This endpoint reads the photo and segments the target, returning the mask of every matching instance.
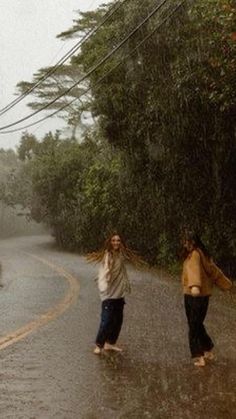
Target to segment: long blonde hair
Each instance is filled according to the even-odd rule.
[[[100,250],[90,253],[86,255],[86,259],[90,262],[92,262],[99,263],[103,261],[106,251],[107,252],[112,255],[113,254],[113,250],[111,241],[114,236],[119,236],[121,243],[120,251],[126,260],[136,267],[137,268],[141,268],[148,265],[143,260],[138,254],[136,251],[130,249],[127,245],[123,237],[117,232],[113,232],[113,233],[109,235],[107,239],[105,240],[104,244]]]

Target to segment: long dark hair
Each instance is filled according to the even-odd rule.
[[[186,248],[184,248],[184,243],[187,241],[191,242],[196,249],[200,249],[205,256],[209,259],[211,258],[211,254],[210,253],[198,234],[196,232],[192,231],[185,230],[182,237],[183,251],[183,256],[184,260],[188,255],[188,252]]]

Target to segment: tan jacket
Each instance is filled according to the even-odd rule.
[[[200,288],[200,296],[208,296],[212,294],[213,285],[215,284],[219,286],[221,289],[226,290],[232,288],[232,283],[214,263],[212,260],[207,258],[200,249],[194,249],[188,256],[184,262],[183,267],[182,278],[183,290],[184,294],[191,295],[191,288],[195,286]]]

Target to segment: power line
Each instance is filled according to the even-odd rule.
[[[157,5],[147,16],[136,28],[132,30],[130,34],[128,35],[114,48],[94,66],[82,77],[77,81],[69,88],[66,91],[59,95],[53,100],[39,109],[27,116],[13,123],[0,127],[0,131],[9,128],[27,120],[31,118],[49,107],[55,103],[59,99],[67,94],[74,89],[77,85],[81,83],[104,64],[119,50],[127,43],[127,41],[135,35],[158,11],[168,0],[162,0],[162,2]]]
[[[136,46],[131,52],[127,54],[115,65],[107,72],[94,83],[93,86],[88,87],[83,93],[58,109],[52,113],[44,117],[37,121],[16,129],[0,132],[0,134],[5,134],[17,132],[31,127],[36,125],[54,116],[58,113],[62,111],[66,108],[85,95],[94,88],[100,84],[128,58],[134,54],[139,48],[155,34],[157,30],[161,28],[182,6],[187,0],[182,0],[172,11],[169,15],[164,18],[162,22],[155,26],[153,30],[141,41]]]
[[[126,58],[127,58],[131,55],[145,42],[168,20],[169,20],[176,11],[184,4],[186,0],[184,0],[176,6],[173,10],[171,14],[164,19],[157,27],[155,27],[153,31],[149,34],[128,54],[118,63],[114,66],[103,76],[92,86],[87,89],[80,95],[61,107],[49,115],[46,116],[37,121],[17,129],[0,132],[0,134],[5,134],[10,133],[17,132],[35,125],[42,122],[47,119],[54,116],[76,101],[77,100],[78,100],[85,95],[93,88],[99,84],[109,75],[124,62]]]
[[[102,20],[95,28],[91,29],[88,33],[83,36],[81,40],[74,45],[53,67],[49,70],[34,84],[18,97],[0,110],[0,116],[3,115],[19,103],[26,97],[35,90],[35,88],[42,84],[47,78],[57,71],[57,69],[61,68],[64,63],[70,58],[72,57],[74,53],[78,51],[78,49],[94,35],[103,25],[107,23],[107,22],[128,0],[123,0],[122,2],[118,2],[118,5],[116,4],[107,12]]]

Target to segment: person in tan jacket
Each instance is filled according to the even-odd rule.
[[[199,366],[205,366],[205,359],[214,359],[214,355],[212,351],[214,345],[204,326],[204,320],[207,313],[209,302],[209,298],[212,293],[213,287],[216,283],[222,290],[227,290],[232,287],[232,283],[214,263],[202,241],[196,234],[189,232],[185,234],[183,245],[185,253],[184,258],[182,277],[182,281],[184,297],[185,310],[189,328],[189,343],[191,355],[194,360],[194,365]]]

